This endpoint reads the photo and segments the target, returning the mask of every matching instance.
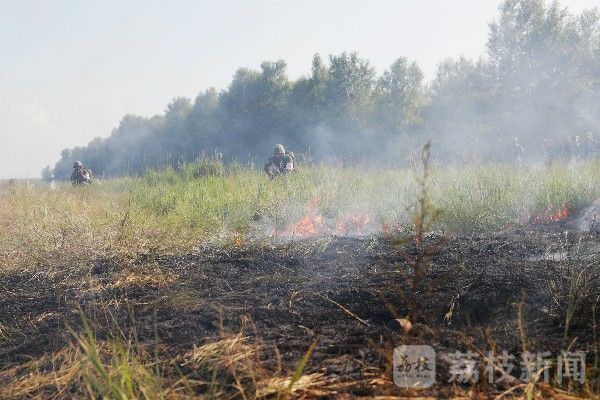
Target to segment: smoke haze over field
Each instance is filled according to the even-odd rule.
[[[240,157],[249,153],[261,159],[276,140],[321,156],[329,146],[351,155],[359,149],[375,151],[373,137],[405,146],[407,134],[417,142],[432,132],[451,132],[437,137],[437,149],[450,150],[452,145],[468,153],[456,137],[467,139],[483,129],[486,141],[502,139],[501,146],[515,148],[512,137],[518,137],[528,152],[527,132],[545,130],[586,136],[588,127],[598,123],[598,80],[579,79],[598,75],[597,42],[590,41],[591,56],[585,64],[587,71],[562,70],[546,77],[538,68],[570,65],[568,60],[554,58],[552,50],[531,46],[542,36],[552,39],[552,30],[533,32],[530,42],[512,48],[518,51],[534,50],[534,60],[550,60],[523,71],[523,65],[494,65],[494,73],[515,84],[511,87],[490,87],[490,68],[477,68],[468,62],[447,63],[447,76],[461,79],[436,79],[436,64],[444,59],[462,54],[475,61],[484,53],[489,31],[487,22],[498,18],[498,4],[473,0],[425,2],[389,0],[374,4],[356,1],[304,2],[265,1],[248,3],[180,2],[168,8],[161,2],[104,2],[96,5],[68,1],[6,3],[0,16],[0,45],[4,62],[0,64],[0,177],[36,176],[44,165],[54,163],[63,148],[87,144],[94,136],[106,137],[122,118],[121,126],[111,144],[97,141],[84,152],[74,153],[102,174],[133,172],[146,166],[179,158],[182,149],[193,153],[218,147],[225,155]],[[343,51],[355,51],[370,63],[363,76],[372,83],[363,93],[352,93],[352,101],[341,102],[343,81],[312,80],[323,83],[323,92],[298,77],[309,73],[312,54],[320,53],[326,69],[337,68],[338,78],[362,64],[340,56]],[[395,112],[404,93],[380,90],[394,88],[395,79],[379,79],[398,57],[407,57],[406,69],[415,60],[425,76],[421,84],[435,79],[423,108],[404,102],[400,113]],[[122,116],[129,113],[148,117],[161,112],[172,97],[182,95],[193,99],[199,91],[212,86],[226,88],[239,65],[258,69],[261,61],[284,59],[288,65],[266,64],[268,71],[236,73],[234,80],[243,88],[252,83],[257,97],[236,97],[233,83],[225,95],[210,91],[187,105],[184,100],[172,102],[166,115],[151,119]],[[594,5],[595,1],[578,0],[561,3],[576,14]],[[552,112],[546,106],[531,110],[557,97],[569,107]],[[473,93],[493,94],[494,113]],[[163,155],[153,145],[140,143],[161,134]],[[309,97],[322,94],[327,106],[310,110],[316,99]],[[61,176],[73,157],[68,153],[57,169]],[[535,78],[535,89],[523,96],[522,89]],[[420,104],[420,93],[411,93],[407,98]],[[222,138],[237,145],[221,150]],[[489,120],[503,121],[502,129],[490,125]],[[508,79],[516,70],[524,82]],[[337,66],[328,62],[329,53],[337,56]],[[268,105],[259,101],[264,94],[272,96]],[[546,20],[560,21],[560,12]],[[579,61],[584,55],[571,53]],[[532,24],[524,27],[552,27]],[[508,49],[503,41],[498,49]],[[255,118],[242,118],[250,112]],[[246,148],[246,141],[257,147]],[[531,22],[541,21],[535,14]],[[520,2],[540,5],[537,1]],[[449,97],[460,92],[465,96]]]

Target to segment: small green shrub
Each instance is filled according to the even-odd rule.
[[[195,179],[207,177],[221,177],[225,175],[225,167],[220,157],[216,156],[209,157],[203,157],[192,163],[186,164],[182,168],[184,176],[188,179]]]

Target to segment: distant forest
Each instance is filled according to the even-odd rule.
[[[175,166],[202,156],[217,154],[225,160],[262,163],[277,142],[317,162],[380,161],[403,164],[420,144],[431,138],[437,162],[538,162],[561,158],[588,158],[600,156],[600,11],[596,8],[573,16],[557,2],[549,4],[542,0],[506,0],[499,6],[500,16],[490,24],[486,52],[478,61],[462,58],[442,60],[433,81],[425,83],[422,71],[416,63],[400,57],[379,77],[369,62],[353,52],[331,55],[325,60],[318,54],[313,57],[311,74],[292,81],[286,76],[286,64],[283,60],[262,63],[259,70],[239,68],[226,90],[210,89],[200,92],[194,100],[181,97],[173,99],[163,114],[151,118],[126,114],[108,138],[96,138],[86,146],[63,150],[59,162],[41,172],[44,178],[68,179],[74,160],[81,160],[99,176],[117,176],[143,173],[148,169]]]

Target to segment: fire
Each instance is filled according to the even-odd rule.
[[[273,236],[288,236],[305,238],[320,235],[359,235],[374,231],[372,224],[372,219],[369,212],[366,210],[353,213],[340,215],[335,221],[328,221],[318,212],[319,198],[313,198],[305,207],[305,215],[297,221],[287,226],[281,231],[274,231]]]
[[[336,222],[336,234],[360,234],[365,233],[365,231],[369,226],[371,219],[369,214],[367,211],[364,211],[353,214],[344,216],[338,218]]]
[[[550,222],[558,222],[563,220],[569,217],[569,211],[567,207],[564,207],[560,209],[554,214],[547,216],[547,221]]]
[[[387,223],[382,223],[382,224],[381,228],[383,233],[388,234],[403,232],[404,231],[404,227],[403,226],[399,224],[391,225]]]
[[[281,232],[275,232],[275,236],[288,236],[311,237],[323,233],[324,230],[323,217],[317,213],[317,209],[320,199],[318,198],[314,198],[305,206],[306,214],[298,221],[288,226]]]
[[[323,232],[323,219],[321,215],[305,215],[302,219],[286,228],[283,233],[284,236],[289,235],[293,236],[308,237],[316,235]]]
[[[565,206],[553,212],[545,214],[538,214],[534,215],[531,219],[532,223],[536,224],[547,223],[553,223],[562,221],[566,219],[571,215],[567,207]]]

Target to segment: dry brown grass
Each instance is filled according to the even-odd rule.
[[[155,268],[146,268],[142,271],[136,270],[128,270],[119,272],[112,277],[113,283],[111,283],[107,286],[114,288],[140,288],[144,287],[165,288],[170,286],[177,282],[178,278],[176,275],[170,274],[157,267]]]
[[[169,184],[165,181],[146,186],[141,180],[79,188],[63,186],[56,190],[25,185],[0,188],[0,270],[35,269],[46,273],[56,267],[86,265],[92,260],[105,257],[117,259],[124,267],[105,281],[92,277],[86,282],[86,290],[99,293],[110,289],[169,288],[180,278],[151,265],[137,270],[131,261],[143,254],[184,252],[223,234],[230,235],[230,245],[247,246],[243,232],[253,215],[269,214],[285,220],[287,210],[280,207],[281,198],[288,195],[302,206],[307,196],[320,195],[326,208],[336,211],[343,202],[333,197],[350,198],[357,193],[379,193],[376,189],[392,187],[387,183],[406,180],[407,173],[392,172],[376,176],[350,171],[335,171],[324,169],[318,181],[307,175],[300,175],[292,185],[280,182],[264,188],[260,177],[248,173],[251,179],[239,178]],[[297,371],[283,371],[266,361],[262,344],[255,334],[247,335],[248,326],[233,335],[222,330],[219,338],[203,342],[182,354],[157,353],[138,343],[120,340],[97,341],[91,336],[76,335],[73,345],[0,372],[0,398],[114,398],[315,398],[341,395],[358,382],[339,382],[336,378],[315,372],[304,372],[305,364],[301,359]],[[542,206],[565,205],[567,200],[579,205],[599,194],[595,183],[600,167],[592,165],[584,178],[572,177],[560,168],[546,179],[563,185],[538,185],[535,198],[524,197],[530,177],[503,168],[461,173],[448,172],[451,184],[438,185],[444,177],[432,179],[431,200],[422,195],[421,211],[429,210],[430,203],[441,205],[446,212],[441,227],[447,227],[468,222],[477,228],[491,226],[515,215],[514,202],[520,196]],[[581,398],[542,384],[514,386],[503,398]],[[404,210],[406,204],[395,204],[396,196],[401,192],[412,200],[419,186],[409,185],[374,200],[382,214],[388,215],[388,208]],[[170,298],[179,306],[188,309],[200,309],[192,289],[186,289]],[[460,398],[489,398],[470,389],[453,388]],[[421,246],[426,214],[422,213],[417,224],[417,245]],[[14,335],[13,327],[0,324],[0,343]],[[54,317],[52,311],[37,316],[32,327]],[[393,382],[384,379],[379,384],[393,393]],[[464,198],[470,198],[478,207],[465,207]],[[137,199],[133,198],[128,183],[137,188]],[[268,279],[283,280],[284,276],[272,275]],[[419,393],[413,392],[410,398],[418,398]]]
[[[83,355],[80,349],[71,345],[56,353],[46,355],[0,372],[0,399],[21,399],[26,398],[33,399],[66,398],[73,393],[71,389],[83,385],[81,362]]]
[[[127,193],[117,189],[100,187],[80,188],[62,187],[58,190],[52,190],[42,186],[16,185],[0,195],[0,271],[4,270],[29,268],[38,265],[49,267],[58,264],[80,264],[95,258],[110,256],[129,260],[138,255],[153,252],[160,252],[164,253],[188,250],[197,242],[197,236],[165,226],[164,221],[150,219],[132,212]]]
[[[354,168],[310,167],[288,179],[271,182],[257,170],[244,169],[227,176],[197,178],[173,171],[154,172],[143,178],[129,178],[97,182],[89,187],[75,188],[63,183],[55,190],[44,184],[0,183],[0,270],[70,260],[74,262],[100,255],[128,257],[142,253],[183,252],[208,241],[244,246],[251,233],[264,236],[301,218],[310,199],[320,198],[320,213],[333,216],[369,210],[371,218],[384,226],[411,225],[409,209],[419,195],[419,184],[413,179],[414,171]],[[479,231],[498,228],[521,220],[535,213],[566,207],[571,211],[590,203],[600,196],[600,187],[597,183],[600,172],[600,162],[588,162],[575,165],[556,165],[543,169],[529,169],[498,165],[475,166],[446,170],[430,168],[428,195],[432,206],[444,211],[432,228],[450,231]]]
[[[150,348],[135,341],[109,340],[100,341],[96,339],[86,322],[85,334],[75,334],[74,342],[61,350],[0,371],[0,398],[9,400],[16,399],[60,399],[83,398],[130,399],[177,399],[234,398],[246,399],[269,398],[319,398],[334,395],[343,386],[335,377],[326,377],[320,373],[303,373],[304,366],[288,373],[272,366],[263,356],[263,345],[260,340],[253,340],[242,332],[231,334],[222,331],[222,337],[197,346],[184,353],[172,355],[167,351],[159,355]]]

